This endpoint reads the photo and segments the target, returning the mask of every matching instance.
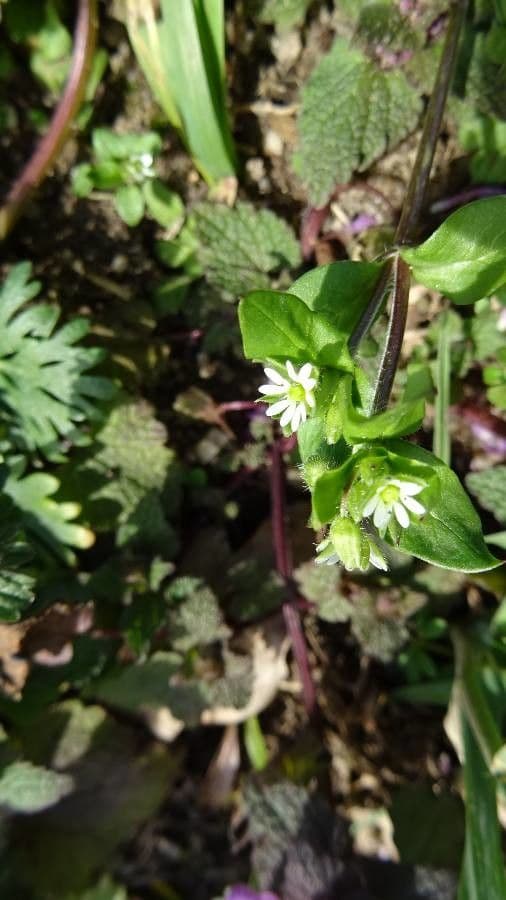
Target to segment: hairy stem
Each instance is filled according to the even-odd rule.
[[[84,95],[94,52],[98,27],[97,0],[79,0],[74,36],[74,46],[70,74],[63,94],[53,115],[47,132],[37,146],[32,156],[11,188],[0,211],[0,239],[5,239],[14,226],[31,194],[40,184],[58,155],[68,136],[72,121],[80,106]]]
[[[304,704],[309,717],[314,713],[316,706],[316,696],[307,652],[307,648],[292,578],[292,562],[286,537],[285,516],[285,490],[284,467],[281,442],[275,439],[271,452],[271,460],[270,481],[272,526],[276,568],[285,581],[289,599],[283,603],[282,612],[301,680]]]
[[[446,307],[440,316],[437,358],[436,379],[436,393],[434,426],[433,453],[450,466],[451,456],[451,444],[448,423],[448,413],[450,402],[451,378],[451,344],[448,309]]]
[[[456,0],[452,6],[447,28],[445,43],[432,94],[428,106],[418,150],[394,240],[396,246],[409,241],[414,233],[422,207],[433,160],[445,105],[455,64],[460,32],[464,21],[467,7],[467,0]],[[350,350],[354,353],[376,318],[393,279],[392,302],[388,337],[377,380],[377,388],[372,406],[373,411],[384,409],[388,401],[398,361],[404,331],[409,289],[409,280],[398,268],[397,255],[385,262],[383,273],[369,302],[350,340]],[[392,316],[398,316],[400,320],[397,326],[393,326]]]
[[[389,399],[398,363],[403,340],[407,316],[410,284],[410,272],[409,267],[402,259],[398,253],[392,261],[392,274],[393,280],[392,297],[389,321],[385,344],[378,372],[372,405],[372,414],[376,414],[386,409]]]
[[[423,203],[432,165],[444,111],[455,65],[460,34],[466,14],[467,0],[455,0],[451,8],[446,34],[445,42],[432,93],[427,109],[422,133],[415,162],[395,236],[395,244],[401,244],[410,240],[417,225]]]

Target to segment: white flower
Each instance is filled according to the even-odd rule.
[[[328,537],[316,546],[317,556],[315,560],[316,565],[334,565],[343,562],[338,554],[330,537]],[[369,554],[368,565],[384,571],[388,571],[388,565],[379,548],[372,539],[366,537],[368,544]],[[353,568],[358,568],[365,572],[367,565],[362,566],[353,566]]]
[[[136,154],[131,157],[129,162],[127,168],[133,180],[139,183],[146,179],[155,177],[154,158],[151,153],[145,152],[146,153]]]
[[[383,481],[366,504],[363,510],[363,517],[373,516],[373,522],[382,537],[389,526],[393,515],[402,528],[407,529],[410,524],[410,514],[417,515],[423,515],[426,511],[425,507],[414,497],[424,489],[422,485],[412,482],[394,478]]]
[[[290,426],[290,432],[296,432],[302,422],[306,421],[308,410],[314,408],[315,404],[314,389],[317,383],[316,371],[311,363],[304,363],[298,373],[290,361],[286,361],[287,378],[277,370],[269,367],[264,368],[265,375],[270,379],[269,383],[264,384],[259,387],[259,392],[264,395],[267,401],[271,404],[266,412],[268,416],[280,416],[280,427]],[[274,398],[279,398],[273,402]]]

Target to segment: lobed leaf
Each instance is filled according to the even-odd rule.
[[[329,53],[323,58],[306,83],[302,92],[302,105],[299,121],[299,148],[294,162],[297,171],[307,186],[311,202],[319,207],[325,203],[336,184],[349,182],[354,171],[364,171],[377,159],[394,147],[415,128],[422,108],[419,96],[399,70],[387,72],[379,69],[360,51],[338,37]]]
[[[194,208],[191,219],[199,243],[198,250],[199,260],[209,282],[234,298],[251,290],[269,288],[271,283],[271,275],[285,269],[295,268],[300,263],[300,250],[292,230],[287,223],[268,210],[256,210],[251,204],[240,202],[232,209],[222,205],[203,203]]]
[[[58,437],[75,438],[78,434],[78,426],[87,419],[100,418],[100,411],[95,401],[109,399],[115,391],[112,383],[104,378],[87,376],[85,373],[99,362],[103,355],[100,349],[74,346],[89,332],[87,319],[76,318],[54,331],[60,313],[56,307],[46,304],[23,307],[39,291],[39,284],[29,282],[31,266],[24,262],[14,267],[0,289],[0,405],[11,439],[19,448],[32,450],[38,448],[51,455]]]

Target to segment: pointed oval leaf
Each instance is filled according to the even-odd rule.
[[[311,311],[302,300],[291,294],[273,291],[254,291],[246,296],[239,305],[239,316],[245,355],[248,359],[265,360],[271,358],[283,361],[289,359],[298,363],[311,362],[315,364],[351,372],[353,366],[346,344],[346,338],[326,316]]]
[[[471,303],[489,295],[506,283],[506,196],[497,196],[476,201],[461,208],[448,217],[444,223],[420,246],[402,251],[401,256],[412,267],[415,279],[425,286],[438,291],[460,304]]]

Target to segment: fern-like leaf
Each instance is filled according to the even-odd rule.
[[[0,417],[3,421],[9,440],[22,450],[42,449],[49,456],[53,454],[59,438],[78,439],[78,425],[87,419],[95,419],[100,415],[95,401],[107,399],[113,394],[113,384],[106,379],[85,374],[102,359],[102,349],[75,346],[88,333],[88,320],[78,317],[55,331],[59,315],[58,307],[48,304],[25,305],[39,292],[39,283],[30,281],[31,265],[25,262],[14,266],[0,289]]]

